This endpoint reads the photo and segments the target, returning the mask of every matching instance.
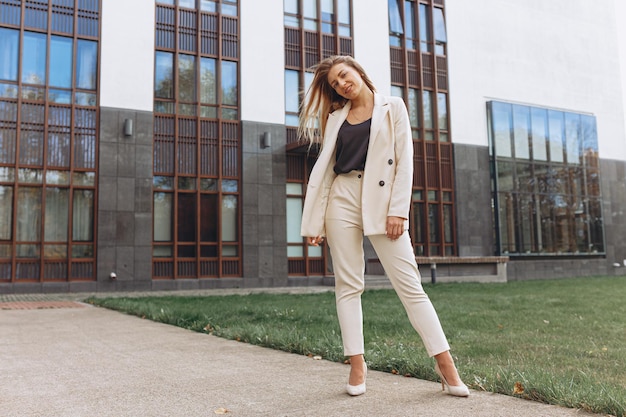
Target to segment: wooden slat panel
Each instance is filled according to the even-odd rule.
[[[196,174],[197,148],[197,124],[195,119],[188,119],[180,118],[178,121],[179,128],[177,145],[178,173],[181,174]]]
[[[222,19],[222,54],[224,57],[237,58],[239,57],[239,23],[238,19],[233,17],[223,16]]]
[[[289,28],[285,27],[285,63],[286,67],[295,67],[299,69],[301,65],[301,30],[294,28]]]
[[[197,48],[197,13],[195,10],[179,9],[178,14],[178,47],[180,51],[196,52]]]
[[[422,69],[423,83],[424,87],[430,88],[434,88],[433,68],[432,55],[427,53],[422,53]]]

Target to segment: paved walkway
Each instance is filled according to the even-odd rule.
[[[0,303],[36,302],[42,305],[48,302],[66,302],[47,309],[0,309],[0,415],[4,417],[105,416],[250,416],[484,416],[549,417],[590,416],[583,412],[474,390],[469,398],[456,398],[442,393],[438,383],[373,371],[368,372],[367,393],[359,397],[349,397],[344,390],[349,368],[345,365],[245,344],[158,323],[81,303],[87,294],[65,294],[61,295],[0,295]],[[254,290],[212,290],[208,293],[246,293]],[[272,289],[276,292],[296,292],[304,289]],[[326,286],[306,291],[329,291]]]

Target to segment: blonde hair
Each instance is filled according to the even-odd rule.
[[[321,144],[325,131],[328,115],[338,109],[344,107],[348,100],[341,96],[332,88],[328,82],[328,75],[332,67],[338,64],[343,63],[352,67],[360,74],[365,84],[372,92],[376,91],[375,87],[363,68],[355,59],[350,56],[332,56],[322,60],[314,68],[314,78],[306,94],[301,106],[300,113],[298,131],[298,137],[308,142],[310,146],[317,143]]]

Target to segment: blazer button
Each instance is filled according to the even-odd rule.
[[[389,165],[392,165],[393,164],[393,160],[391,159],[389,159],[388,162]]]
[[[385,185],[385,182],[381,180],[379,183],[379,187],[380,185],[381,187]]]

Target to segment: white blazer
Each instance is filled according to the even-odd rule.
[[[402,99],[398,97],[388,97],[375,93],[367,157],[364,170],[362,196],[363,227],[364,235],[385,234],[388,215],[405,218],[404,228],[408,230],[408,219],[411,202],[413,175],[413,142],[407,109]],[[311,173],[306,191],[301,228],[301,235],[306,237],[325,236],[325,217],[331,186],[336,175],[333,170],[335,164],[336,144],[339,129],[347,117],[352,102],[348,102],[343,108],[329,114],[323,141],[323,146]]]

